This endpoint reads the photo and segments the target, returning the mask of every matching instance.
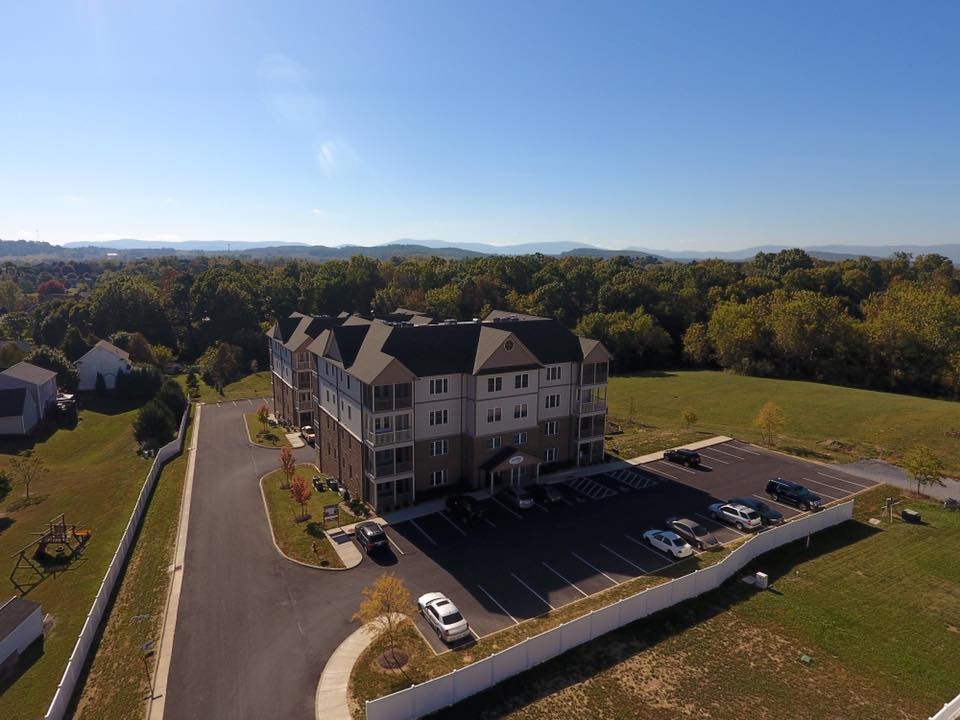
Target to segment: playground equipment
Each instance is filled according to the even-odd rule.
[[[65,567],[79,557],[92,535],[90,528],[76,524],[68,524],[65,519],[66,514],[62,513],[49,521],[42,532],[33,533],[37,538],[9,557],[17,559],[10,575],[10,580],[23,595],[24,587],[31,588],[43,580],[49,572],[54,572]],[[35,582],[18,583],[18,574],[29,573]],[[28,553],[33,548],[33,554]]]

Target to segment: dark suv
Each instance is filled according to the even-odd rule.
[[[777,477],[767,482],[766,494],[779,502],[786,502],[809,511],[819,510],[823,502],[821,498],[800,484]]]
[[[663,455],[664,459],[675,463],[692,467],[699,467],[701,460],[699,454],[692,450],[682,448],[680,449],[673,449],[665,451]]]
[[[483,512],[480,502],[470,495],[460,495],[453,495],[446,498],[446,506],[447,510],[454,518],[463,524],[468,525],[483,518]]]
[[[356,525],[355,530],[355,536],[359,545],[369,554],[375,550],[384,549],[388,547],[388,541],[384,531],[376,522],[363,522]]]

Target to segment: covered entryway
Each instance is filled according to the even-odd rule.
[[[508,486],[519,487],[538,478],[540,462],[538,458],[528,453],[513,447],[505,447],[480,466],[484,479],[491,494],[495,493],[500,489]]]

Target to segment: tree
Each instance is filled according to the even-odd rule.
[[[914,479],[917,485],[917,495],[921,495],[921,486],[937,484],[943,486],[942,475],[944,471],[944,463],[930,448],[924,445],[917,445],[910,449],[903,458],[902,465]]]
[[[778,434],[784,426],[786,421],[782,410],[779,405],[771,401],[767,401],[760,409],[754,420],[754,424],[759,428],[764,441],[768,444],[774,444]]]
[[[57,386],[65,390],[72,391],[76,389],[78,384],[78,374],[73,365],[60,350],[42,345],[33,350],[24,357],[24,361],[57,373]]]
[[[47,472],[43,458],[35,454],[30,450],[22,452],[10,462],[10,469],[24,487],[26,500],[30,498],[30,488],[32,483]]]
[[[119,373],[116,378],[115,388],[119,397],[137,400],[146,400],[156,395],[163,383],[163,376],[156,367],[148,365],[134,366],[131,371],[126,373]]]
[[[71,326],[66,331],[61,347],[62,351],[69,361],[74,362],[84,355],[89,350],[89,346],[78,329],[76,327]]]
[[[165,345],[152,345],[152,349],[156,364],[163,372],[174,365],[175,361],[175,354],[173,350]]]
[[[704,365],[709,361],[711,353],[710,343],[706,324],[701,322],[696,322],[689,326],[683,336],[682,344],[683,348],[683,355],[687,361],[695,365]]]
[[[310,518],[306,511],[306,505],[311,496],[312,492],[309,484],[305,478],[300,475],[296,475],[292,480],[290,484],[290,493],[291,497],[300,507],[301,513],[297,520],[302,521]]]
[[[132,361],[136,363],[160,366],[152,348],[148,340],[140,332],[119,331],[112,334],[108,340],[117,347],[128,352]]]
[[[239,378],[242,365],[242,352],[240,348],[226,343],[217,342],[205,351],[198,362],[205,381],[219,391],[227,384]]]
[[[180,418],[186,409],[188,402],[185,394],[179,383],[172,379],[166,379],[157,392],[155,398],[167,406],[174,418]]]
[[[96,377],[95,384],[95,394],[100,397],[104,397],[107,393],[107,389],[105,380],[102,374],[98,372]]]
[[[7,342],[0,347],[0,369],[5,369],[14,365],[22,360],[25,354],[15,342]]]
[[[684,425],[685,429],[689,430],[694,425],[698,422],[699,418],[695,411],[691,408],[688,407],[681,411],[681,419]]]
[[[292,478],[296,471],[296,461],[292,449],[288,447],[285,447],[280,449],[279,458],[280,468],[284,478],[280,485],[281,489],[286,489],[290,488]]]
[[[119,330],[143,333],[150,341],[169,345],[173,344],[174,336],[171,322],[158,290],[144,277],[125,273],[111,273],[101,277],[91,295],[89,303],[90,319],[94,332],[101,337],[107,337]]]
[[[266,433],[269,420],[269,410],[266,403],[262,403],[257,409],[256,413],[258,422],[261,426],[261,433]]]
[[[402,638],[400,632],[404,622],[412,622],[416,612],[414,603],[403,581],[392,573],[385,573],[377,578],[376,582],[362,590],[362,599],[358,611],[354,614],[353,619],[372,625],[377,634],[385,636],[388,646],[387,651],[394,667],[402,668],[407,660],[401,646]]]
[[[61,295],[66,293],[66,288],[64,284],[61,280],[52,278],[43,282],[38,285],[37,289],[38,297],[42,300],[51,295]]]
[[[11,491],[12,487],[11,481],[9,475],[4,471],[0,471],[0,501],[3,501]]]
[[[135,438],[143,445],[151,449],[157,449],[174,438],[177,427],[177,422],[167,405],[156,399],[152,399],[141,408],[133,424]]]

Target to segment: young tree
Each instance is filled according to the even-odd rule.
[[[262,403],[257,409],[256,413],[258,422],[261,426],[261,433],[266,433],[269,420],[269,410],[266,403]]]
[[[754,420],[754,424],[760,429],[763,440],[768,444],[774,444],[778,435],[782,430],[785,424],[786,420],[782,410],[779,405],[771,401],[767,401],[760,409]]]
[[[43,458],[34,454],[31,450],[24,451],[10,462],[10,469],[19,480],[24,487],[25,493],[25,498],[29,499],[30,495],[30,489],[32,482],[39,478],[47,471]]]
[[[688,407],[681,411],[681,419],[684,425],[685,429],[689,430],[694,425],[698,422],[699,418],[693,408]]]
[[[290,493],[291,497],[300,507],[301,515],[296,519],[299,521],[305,520],[309,517],[306,511],[306,504],[310,498],[312,493],[310,485],[304,477],[300,475],[296,475],[290,483]]]
[[[289,489],[290,487],[292,478],[296,471],[296,461],[292,449],[288,447],[285,447],[280,450],[279,458],[280,466],[284,479],[281,484],[281,489]]]
[[[903,466],[914,479],[917,485],[917,495],[921,495],[921,486],[937,484],[943,486],[942,476],[944,469],[944,462],[928,447],[921,444],[910,449],[904,457],[902,462]]]
[[[360,606],[352,618],[367,624],[372,624],[376,632],[385,636],[388,642],[388,651],[395,667],[403,667],[405,660],[400,652],[402,639],[400,632],[405,621],[413,621],[416,611],[412,598],[403,581],[392,573],[385,573],[377,578],[376,582],[362,590],[362,598]]]

